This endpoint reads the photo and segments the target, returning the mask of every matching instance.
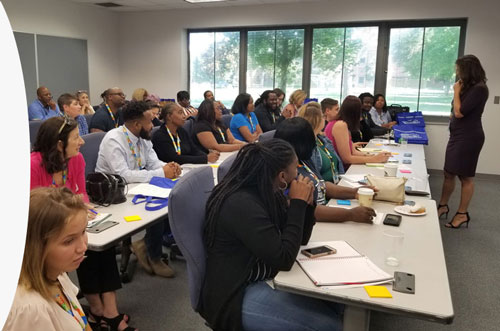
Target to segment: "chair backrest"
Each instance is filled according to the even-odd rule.
[[[276,130],[273,130],[265,132],[259,136],[259,142],[263,142],[271,139],[275,137],[274,136]]]
[[[94,114],[84,114],[86,115],[82,115],[85,117],[88,127],[90,127],[90,123],[92,118]]]
[[[217,181],[220,182],[228,172],[238,153],[233,153],[235,154],[231,155],[224,160],[220,165],[217,170]]]
[[[230,128],[230,123],[232,118],[232,114],[228,114],[226,115],[222,115],[222,119],[221,120],[224,125],[228,128]]]
[[[43,122],[42,120],[32,120],[34,121],[29,121],[30,140],[30,141],[32,145],[35,143],[38,131],[40,127]]]
[[[183,127],[186,131],[191,139],[192,137],[193,139],[193,128],[195,120],[191,117],[187,119],[184,124]]]
[[[86,143],[80,147],[80,151],[84,158],[86,164],[85,171],[85,176],[95,171],[98,156],[99,148],[101,142],[106,133],[107,132],[96,132],[81,136]]]
[[[182,177],[172,190],[169,197],[168,205],[169,223],[175,240],[187,263],[188,281],[192,308],[198,312],[200,294],[205,274],[206,254],[203,239],[203,229],[205,218],[205,208],[206,202],[214,186],[213,173],[211,166],[195,168]]]

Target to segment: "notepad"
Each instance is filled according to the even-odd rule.
[[[137,215],[133,215],[131,216],[126,216],[124,217],[125,221],[130,222],[137,221],[141,220],[141,217]]]
[[[109,213],[98,213],[94,219],[88,222],[87,227],[87,228],[91,228],[102,223],[105,220],[111,216],[111,214]]]
[[[373,298],[392,298],[392,296],[388,289],[384,286],[364,286],[365,289],[369,296]]]
[[[310,258],[299,252],[297,259],[298,264],[304,271],[316,286],[323,286],[359,284],[363,284],[384,281],[392,281],[393,277],[378,267],[367,257],[361,254],[345,241],[331,241],[327,242],[311,242],[306,246],[302,246],[300,250],[320,246],[327,245],[337,250],[336,254],[315,258]]]

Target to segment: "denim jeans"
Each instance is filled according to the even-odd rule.
[[[272,289],[265,281],[261,281],[250,284],[245,291],[242,307],[242,319],[243,329],[247,331],[265,330],[288,331],[331,331],[342,330],[344,305],[340,304]]]
[[[144,238],[147,249],[148,255],[151,260],[157,260],[161,258],[162,254],[162,242],[164,231],[168,226],[168,218],[166,215],[162,220],[146,229],[146,233]]]

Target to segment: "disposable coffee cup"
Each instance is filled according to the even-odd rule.
[[[361,187],[363,188],[359,188],[357,192],[358,194],[358,198],[360,206],[371,207],[373,199],[374,193],[373,189]]]
[[[385,177],[396,177],[397,174],[398,164],[392,163],[386,163],[384,166]]]

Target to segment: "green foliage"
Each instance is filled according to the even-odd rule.
[[[432,80],[445,83],[453,79],[455,74],[454,67],[454,63],[458,54],[458,48],[460,29],[459,27],[433,27],[429,28],[425,28],[425,38],[423,54],[422,79],[427,80]],[[394,29],[391,37],[390,52],[395,65],[404,69],[412,79],[418,79],[420,75],[422,56],[422,45],[424,28],[407,28],[403,29]]]

